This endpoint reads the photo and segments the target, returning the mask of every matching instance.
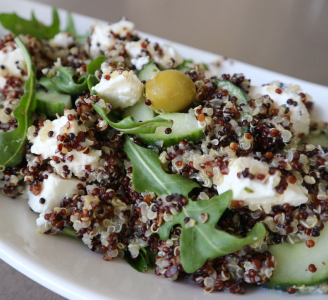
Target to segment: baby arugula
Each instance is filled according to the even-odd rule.
[[[56,34],[60,32],[60,22],[57,10],[56,8],[53,8],[52,13],[52,17],[53,21],[51,25],[47,26],[37,20],[33,12],[32,12],[31,16],[31,20],[26,20],[20,17],[15,13],[4,13],[0,14],[0,21],[3,27],[7,29],[16,35],[22,34],[23,35],[31,35],[38,39],[49,39],[53,38]]]
[[[47,89],[56,91],[60,93],[68,94],[77,96],[82,94],[88,90],[87,77],[83,76],[75,80],[76,74],[73,68],[67,67],[60,67],[56,72],[55,76],[49,77],[42,77],[39,82],[43,86]]]
[[[245,238],[236,237],[216,228],[217,223],[224,212],[228,207],[233,193],[229,191],[225,193],[207,200],[197,201],[195,202],[189,199],[187,204],[178,215],[175,215],[172,221],[167,222],[160,226],[159,233],[161,239],[166,240],[169,238],[171,229],[174,225],[180,224],[182,228],[182,232],[180,238],[180,246],[181,262],[184,269],[187,273],[192,273],[204,265],[207,259],[211,259],[237,251],[265,237],[266,229],[262,223],[257,223]],[[159,161],[158,156],[154,151],[138,146],[130,139],[126,138],[124,148],[131,161],[133,169],[132,174],[132,187],[138,192],[143,192],[148,191],[160,195],[165,194],[170,195],[176,193],[184,195],[187,199],[189,192],[198,185],[192,181],[180,175],[173,175],[165,173],[162,168]]]
[[[132,116],[127,117],[122,120],[116,123],[111,112],[108,116],[104,109],[94,104],[92,104],[93,107],[100,116],[104,120],[112,127],[124,133],[129,134],[152,133],[154,133],[158,127],[163,126],[168,127],[172,127],[172,122],[173,121],[159,118],[155,118],[144,122],[135,122]]]
[[[77,75],[74,69],[67,67],[61,67],[57,70],[55,75],[50,77],[42,77],[39,82],[43,86],[47,89],[56,91],[62,93],[78,96],[89,90],[91,94],[95,94],[92,88],[94,86],[98,83],[98,80],[95,75],[94,75],[96,71],[100,69],[101,65],[107,58],[104,56],[100,56],[90,62],[87,66],[87,71],[88,75],[80,77],[76,80]],[[73,27],[72,24],[68,26]],[[74,30],[72,28],[70,30]]]
[[[28,79],[25,84],[25,90],[24,94],[20,100],[18,107],[13,112],[14,115],[18,122],[18,127],[14,130],[10,132],[4,132],[0,133],[0,165],[5,167],[18,165],[21,162],[23,154],[23,147],[25,143],[28,128],[31,124],[32,116],[34,112],[36,104],[36,75],[35,68],[32,63],[29,53],[23,42],[16,36],[15,41],[22,50],[25,60],[28,72]]]

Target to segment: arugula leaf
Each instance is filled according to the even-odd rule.
[[[54,90],[60,93],[68,94],[73,95],[80,95],[84,93],[82,92],[88,91],[87,77],[85,76],[80,77],[76,82],[75,80],[76,72],[72,68],[68,67],[61,67],[57,71],[55,76],[49,77],[42,77],[39,82],[44,87],[49,90]]]
[[[209,200],[197,201],[189,201],[188,205],[182,208],[182,212],[175,216],[173,220],[165,223],[159,228],[159,235],[162,240],[168,240],[171,228],[176,224],[180,224],[182,228],[180,239],[180,250],[182,266],[187,273],[192,273],[204,265],[207,260],[235,252],[243,248],[244,246],[252,244],[256,241],[265,237],[266,229],[262,223],[257,223],[244,239],[232,235],[221,230],[216,229],[216,225],[222,215],[229,205],[232,195],[232,191],[228,191],[220,195],[214,197]],[[187,226],[186,220],[196,223],[191,227]],[[206,222],[202,223],[200,219],[201,213],[204,219],[208,218]]]
[[[129,265],[139,272],[145,272],[149,269],[147,268],[151,268],[155,267],[155,260],[156,254],[155,254],[151,252],[149,247],[143,248],[145,247],[140,247],[140,249],[139,254],[137,258],[132,258],[128,250],[127,252],[126,252],[124,257],[125,261],[129,263]]]
[[[182,266],[187,273],[192,273],[204,265],[207,259],[215,258],[227,254],[237,251],[247,245],[251,244],[265,236],[266,232],[264,225],[261,223],[256,224],[249,234],[244,238],[240,238],[229,234],[216,228],[217,223],[225,210],[227,209],[233,194],[229,191],[221,195],[208,200],[204,200],[195,202],[189,199],[187,204],[178,215],[175,215],[173,220],[160,226],[159,233],[161,239],[166,241],[169,237],[171,229],[174,225],[179,224],[182,226],[182,232],[180,238],[180,249]],[[153,151],[138,146],[127,138],[124,144],[124,149],[131,161],[133,169],[132,174],[132,187],[139,192],[151,191],[158,195],[178,193],[188,197],[189,192],[198,185],[192,181],[180,175],[172,175],[165,173],[161,167],[157,154]]]
[[[66,32],[71,34],[72,36],[76,37],[77,35],[77,34],[73,18],[71,13],[69,11],[67,14],[67,25]]]
[[[114,122],[114,121],[109,119],[113,116],[111,114],[107,115],[104,109],[94,104],[92,104],[93,107],[101,117],[104,120],[112,127],[124,133],[129,134],[150,133],[154,133],[158,127],[163,126],[167,127],[171,127],[173,122],[170,120],[159,118],[155,118],[147,121],[141,122],[135,122],[132,116],[127,117],[122,120],[118,122]]]
[[[97,95],[97,92],[93,89],[91,88],[98,84],[98,80],[95,75],[88,75],[87,80],[88,89],[89,89],[91,95]]]
[[[32,12],[31,16],[31,20],[26,20],[20,17],[15,13],[4,13],[0,14],[0,21],[3,27],[7,29],[16,35],[22,34],[23,35],[31,35],[39,39],[48,39],[53,38],[56,34],[60,32],[60,22],[57,10],[55,7],[52,11],[52,16],[53,20],[52,25],[48,26],[43,24],[37,20],[33,12]]]
[[[169,195],[176,193],[181,194],[187,198],[192,189],[199,187],[200,186],[191,180],[180,175],[172,174],[167,174],[162,168],[158,158],[158,154],[151,150],[138,146],[130,138],[126,138],[124,145],[124,149],[131,161],[133,168],[132,174],[133,178],[132,183],[132,187],[138,192],[144,192],[146,191],[153,192],[158,195],[166,194]]]
[[[96,71],[100,69],[103,62],[107,60],[107,57],[103,56],[99,56],[90,62],[87,66],[87,73],[91,75],[94,75]]]
[[[22,50],[28,72],[28,79],[25,84],[25,91],[21,99],[17,108],[13,112],[14,115],[18,122],[18,127],[14,130],[10,132],[4,132],[0,133],[0,166],[15,166],[21,162],[23,155],[23,149],[26,139],[28,127],[31,125],[32,116],[34,112],[36,104],[36,73],[35,68],[32,64],[31,58],[27,49],[22,41],[16,36],[15,41]]]

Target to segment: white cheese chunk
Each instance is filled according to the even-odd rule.
[[[90,38],[90,53],[93,58],[97,57],[104,54],[106,50],[107,51],[115,44],[116,38],[115,36],[122,38],[126,37],[134,31],[134,23],[123,19],[118,22],[111,24],[106,24],[98,22],[94,25]]]
[[[266,163],[258,161],[251,157],[240,157],[236,159],[232,159],[229,164],[229,175],[222,175],[219,182],[215,182],[217,185],[217,190],[219,194],[232,189],[233,195],[233,200],[239,201],[243,201],[245,206],[247,206],[252,210],[263,209],[266,213],[270,212],[272,206],[281,205],[287,203],[292,206],[298,206],[308,201],[307,192],[306,188],[297,183],[293,184],[289,183],[287,188],[282,195],[276,192],[275,187],[279,185],[281,173],[277,170],[274,175],[269,175],[269,165]],[[249,171],[252,175],[264,174],[266,179],[262,180],[245,178],[241,175],[239,179],[237,174],[244,171],[248,167]]]
[[[28,203],[32,210],[35,212],[41,213],[46,212],[50,212],[53,208],[58,207],[63,200],[65,196],[71,195],[78,192],[77,185],[81,183],[81,184],[86,185],[79,180],[75,179],[64,179],[59,176],[55,174],[51,173],[52,174],[47,174],[48,178],[43,180],[42,185],[42,189],[40,194],[35,196],[31,191],[28,191],[29,200]],[[44,203],[42,203],[44,198]],[[39,200],[43,198],[41,201]]]
[[[99,83],[95,86],[93,88],[97,93],[98,96],[109,102],[114,105],[115,109],[119,107],[123,108],[134,105],[138,101],[142,95],[144,86],[135,74],[131,71],[123,71],[121,75],[117,70],[109,74],[110,78],[108,81],[106,78],[106,73],[104,73]]]
[[[48,120],[44,122],[44,127],[41,129],[36,137],[32,136],[35,129],[33,126],[29,128],[28,138],[32,144],[31,151],[33,154],[42,155],[43,159],[51,158],[54,156],[59,156],[57,148],[60,142],[56,140],[59,134],[70,133],[77,135],[79,131],[85,132],[88,130],[86,126],[78,124],[76,120],[70,121],[68,120],[67,115],[69,111],[66,111],[64,116],[51,122]],[[64,157],[65,161],[61,161],[58,163],[53,160],[49,163],[54,167],[56,174],[62,175],[62,169],[65,164],[70,171],[68,177],[74,175],[80,178],[85,176],[85,166],[90,166],[92,172],[88,172],[89,175],[88,180],[95,180],[95,171],[99,166],[99,162],[101,154],[101,150],[95,150],[88,146],[94,145],[92,141],[86,139],[83,143],[83,147],[89,147],[89,152],[87,153],[74,149],[66,154]],[[68,156],[74,156],[72,161],[67,160]],[[53,134],[50,138],[48,135],[49,131],[53,131]],[[70,126],[67,130],[66,124],[69,122]],[[76,111],[71,111],[74,115]]]
[[[27,74],[25,61],[23,55],[22,50],[15,44],[11,45],[13,46],[7,46],[0,50],[0,76],[4,77],[5,76],[23,77]]]
[[[161,46],[161,51],[156,51],[153,55],[153,60],[158,64],[161,69],[167,69],[174,68],[181,64],[183,62],[183,58],[180,55],[174,48],[170,46],[164,45],[165,46]]]
[[[141,70],[145,64],[146,65],[150,60],[149,54],[151,56],[154,52],[154,48],[150,45],[147,42],[147,49],[145,49],[140,45],[145,41],[143,40],[139,40],[141,41],[136,41],[128,42],[125,46],[125,48],[131,60],[131,62],[135,67],[137,70]],[[145,55],[145,51],[144,50],[148,51],[149,55]]]
[[[272,106],[277,107],[282,105],[286,105],[290,110],[290,121],[292,124],[292,130],[296,137],[309,134],[310,119],[310,115],[299,94],[302,91],[296,86],[288,86],[284,88],[279,87],[278,83],[275,82],[268,85],[256,87],[255,85],[250,88],[249,94],[251,98],[260,97],[264,95],[268,95],[274,102]],[[296,105],[290,105],[286,102],[290,99],[296,103]],[[280,94],[276,92],[278,88],[281,92]]]
[[[7,81],[5,77],[1,76],[0,77],[0,89],[3,89],[5,86]]]
[[[74,44],[74,38],[71,34],[64,32],[60,32],[54,36],[54,38],[49,41],[51,47],[58,47],[67,48],[71,45]]]

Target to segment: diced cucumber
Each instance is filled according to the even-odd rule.
[[[56,113],[63,114],[64,107],[65,108],[72,108],[72,105],[71,96],[67,94],[63,94],[53,91],[49,91],[47,92],[43,90],[39,90],[36,94],[36,111],[40,113],[47,115],[45,116],[55,117]]]
[[[309,286],[318,284],[328,279],[328,253],[327,249],[328,239],[328,225],[320,232],[320,235],[315,242],[315,246],[311,248],[308,248],[305,243],[290,244],[286,243],[269,246],[268,251],[277,259],[277,266],[269,283],[265,287],[270,288],[284,290],[291,286],[303,286],[301,285]],[[314,264],[317,269],[317,271],[313,273],[308,270],[310,264]]]
[[[323,147],[328,147],[328,135],[324,133],[311,132],[301,140],[300,145],[303,143],[314,144],[312,145],[318,146],[319,145]]]
[[[154,118],[156,114],[155,112],[148,107],[145,103],[145,98],[143,97],[141,97],[136,104],[125,109],[123,113],[123,118],[125,118],[129,116],[132,116],[136,122],[142,121],[146,121]]]
[[[161,127],[157,128],[156,132],[152,134],[141,134],[137,136],[144,142],[151,145],[168,147],[179,143],[183,139],[190,141],[197,141],[204,137],[202,128],[200,128],[196,119],[194,116],[188,113],[168,113],[159,115],[160,118],[169,119],[173,120],[172,132],[169,134],[165,134],[166,127]]]
[[[247,93],[237,86],[231,82],[226,80],[215,80],[215,84],[216,83],[218,88],[221,89],[227,90],[229,93],[230,97],[236,97],[237,99],[237,104],[239,105],[243,103],[246,104],[250,101],[250,98]],[[241,122],[244,120],[248,118],[248,113],[243,111],[240,111],[241,117],[237,120]],[[249,124],[248,126],[242,127],[242,134],[244,134],[249,128]]]
[[[154,62],[149,62],[141,69],[137,75],[140,81],[146,81],[153,77],[160,71],[157,66],[156,66]]]
[[[248,95],[240,88],[231,82],[226,80],[216,80],[215,83],[217,84],[218,88],[228,90],[229,94],[231,97],[233,96],[237,98],[237,103],[239,106],[242,102],[243,103],[247,104],[248,103],[250,99]]]

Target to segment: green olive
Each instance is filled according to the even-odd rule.
[[[147,81],[145,87],[146,99],[150,101],[150,108],[155,111],[168,113],[173,112],[178,112],[183,110],[187,108],[192,102],[195,98],[196,94],[196,88],[193,82],[190,77],[181,72],[177,70],[166,70],[158,73],[156,77]]]

